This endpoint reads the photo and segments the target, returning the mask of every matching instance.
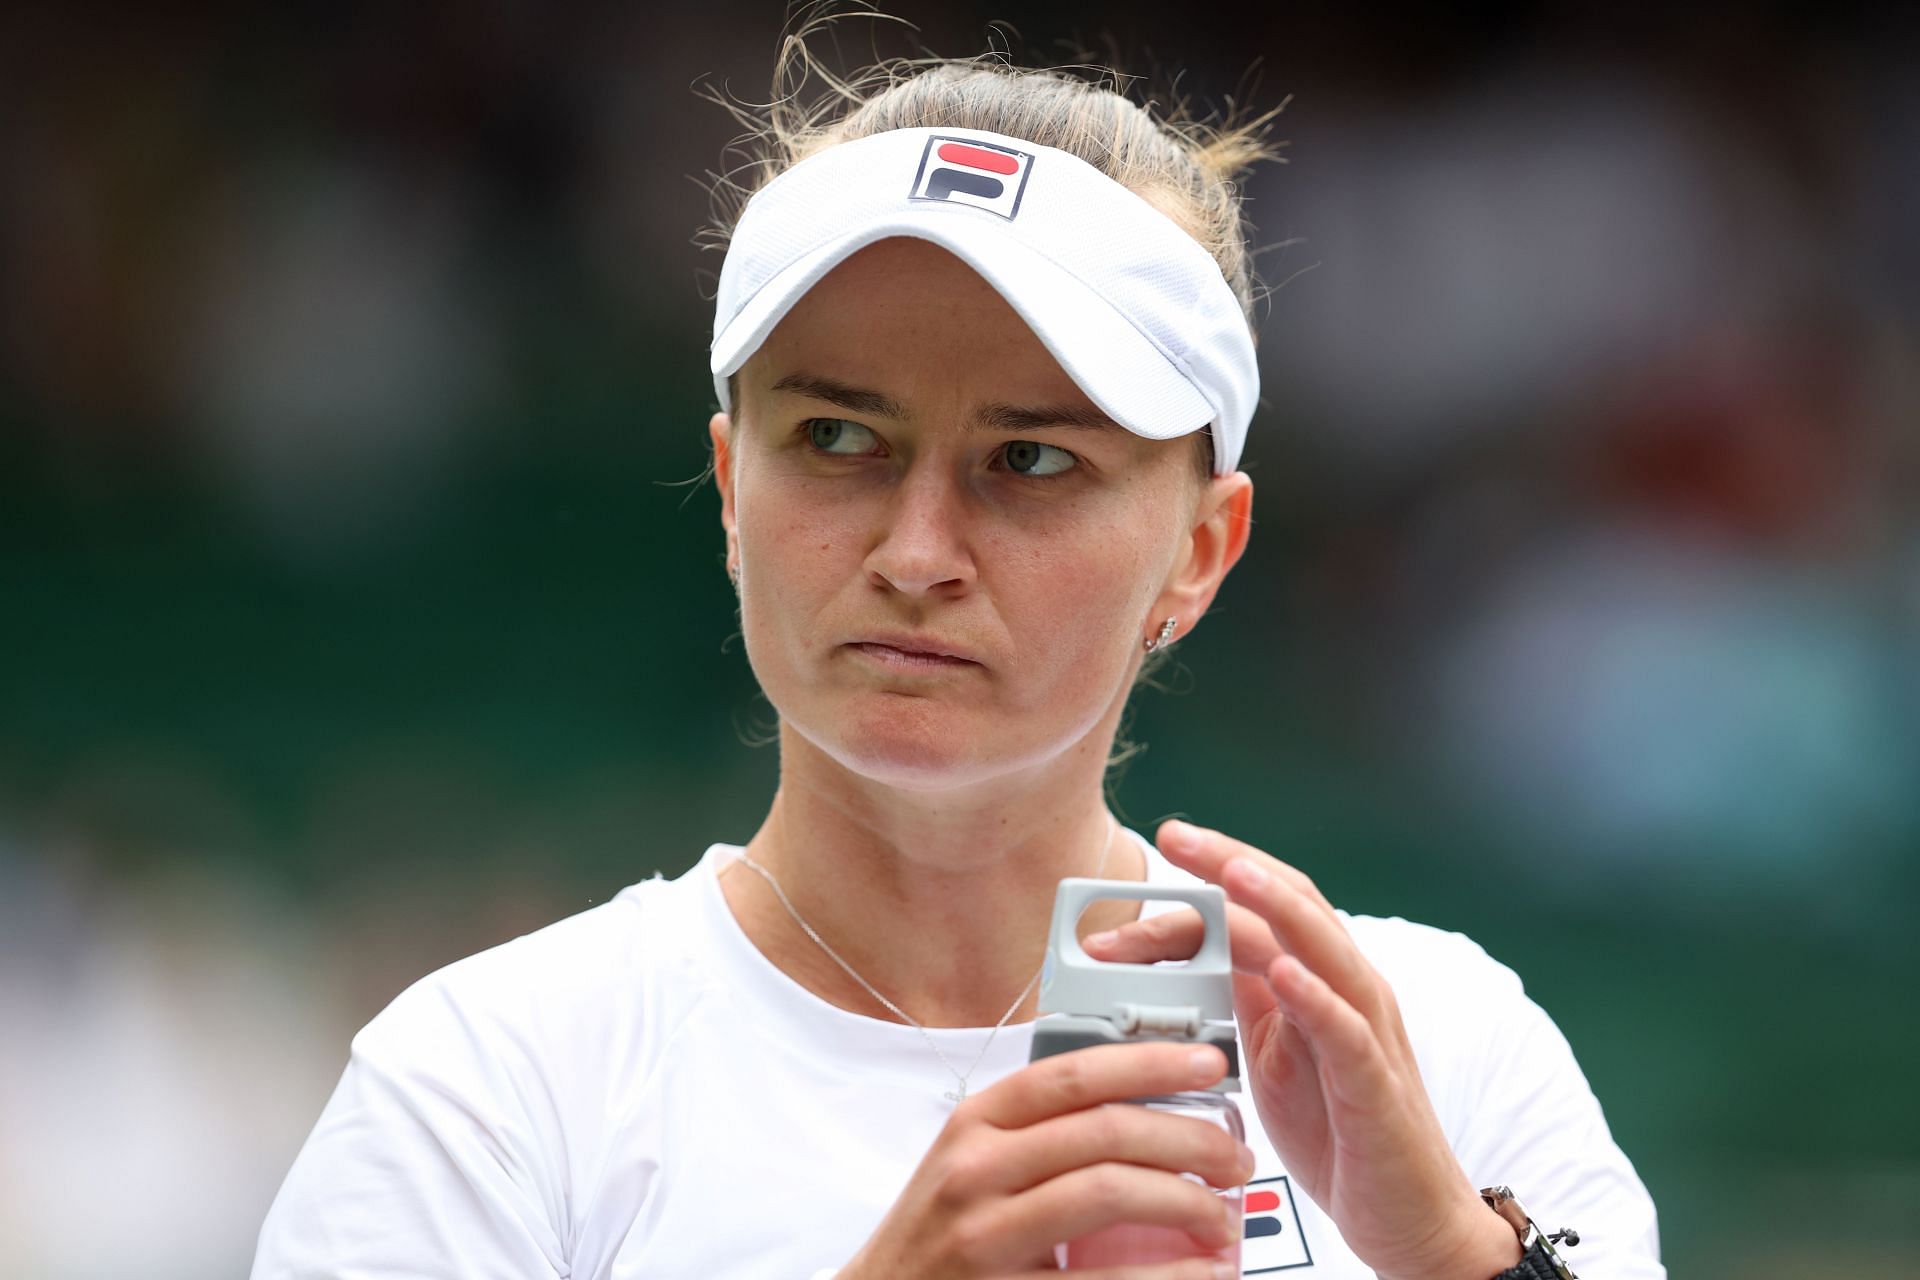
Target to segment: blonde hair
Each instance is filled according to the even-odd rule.
[[[1031,141],[1073,154],[1152,204],[1201,244],[1216,261],[1251,324],[1258,290],[1237,176],[1259,160],[1283,161],[1269,128],[1287,102],[1247,119],[1230,107],[1224,116],[1197,113],[1185,98],[1176,97],[1164,116],[1126,96],[1133,82],[1110,69],[1089,65],[1046,68],[1015,67],[997,55],[881,59],[845,77],[824,66],[808,44],[846,17],[889,18],[868,4],[838,5],[828,0],[799,10],[777,56],[771,102],[756,107],[719,92],[710,93],[746,130],[727,150],[738,162],[712,178],[713,220],[698,238],[723,252],[742,210],[755,192],[798,162],[841,143],[904,127],[947,127],[985,130]],[[1203,482],[1213,474],[1212,431],[1194,432],[1196,462]]]

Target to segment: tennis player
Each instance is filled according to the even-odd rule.
[[[264,1222],[256,1279],[449,1277],[919,1280],[1051,1273],[1056,1243],[1122,1222],[1179,1228],[1195,1241],[1195,1258],[1086,1273],[1112,1280],[1194,1280],[1226,1274],[1462,1280],[1578,1274],[1600,1280],[1661,1278],[1654,1209],[1561,1035],[1513,974],[1460,934],[1338,911],[1302,868],[1229,833],[1169,821],[1148,842],[1109,814],[1101,784],[1140,669],[1195,630],[1248,541],[1253,485],[1238,466],[1257,399],[1246,240],[1232,176],[1260,148],[1253,134],[1162,123],[1112,89],[1064,75],[965,62],[893,68],[831,117],[771,129],[758,186],[730,232],[711,343],[713,472],[749,662],[779,718],[780,786],[746,846],[715,842],[686,875],[631,885],[613,901],[445,968],[410,987],[354,1038],[350,1064]],[[1217,1049],[1133,1042],[1027,1062],[1036,984],[1056,882],[1068,875],[1223,887],[1228,895],[1248,1114],[1247,1145],[1195,1119],[1106,1103],[1206,1086],[1227,1070]],[[1191,954],[1198,918],[1114,901],[1083,921],[1084,944],[1097,958],[1142,961]],[[1245,1219],[1229,1218],[1212,1188],[1248,1183]]]

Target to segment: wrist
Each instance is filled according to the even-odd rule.
[[[1493,1280],[1520,1264],[1524,1251],[1521,1242],[1509,1223],[1476,1199],[1477,1212],[1473,1216],[1474,1229],[1471,1244],[1459,1263],[1445,1273],[1447,1280]]]
[[[1512,1227],[1476,1197],[1471,1207],[1462,1207],[1456,1229],[1441,1238],[1455,1241],[1451,1247],[1438,1250],[1425,1260],[1418,1271],[1396,1276],[1392,1280],[1493,1280],[1519,1264],[1523,1255],[1521,1244]],[[1382,1272],[1379,1280],[1388,1280],[1386,1273]]]
[[[1570,1247],[1579,1244],[1579,1233],[1568,1227],[1549,1235],[1537,1224],[1509,1187],[1500,1185],[1481,1189],[1480,1195],[1484,1204],[1512,1229],[1522,1252],[1521,1260],[1512,1268],[1495,1274],[1492,1280],[1508,1280],[1513,1277],[1531,1277],[1535,1280],[1578,1280],[1554,1246],[1563,1241]]]

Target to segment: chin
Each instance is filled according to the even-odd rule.
[[[864,713],[841,718],[831,732],[827,749],[846,768],[874,780],[912,790],[937,790],[965,784],[997,771],[981,753],[988,747],[974,718],[949,706],[930,706],[922,699],[887,698],[898,705],[867,709]]]
[[[879,783],[911,791],[940,791],[988,780],[1015,764],[1006,750],[995,751],[978,718],[965,709],[927,699],[882,695],[877,703],[863,699],[865,706],[838,708],[822,717],[783,717],[794,731],[850,772]]]

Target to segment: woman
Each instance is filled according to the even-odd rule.
[[[1004,1277],[1051,1271],[1054,1243],[1124,1221],[1178,1227],[1212,1250],[1241,1232],[1207,1187],[1251,1183],[1244,1271],[1472,1280],[1545,1274],[1542,1252],[1477,1192],[1506,1182],[1544,1217],[1580,1228],[1585,1276],[1660,1277],[1653,1209],[1557,1031],[1505,969],[1459,935],[1336,912],[1301,871],[1224,833],[1168,822],[1153,845],[1113,821],[1101,791],[1120,716],[1143,662],[1194,629],[1247,543],[1253,486],[1236,467],[1256,397],[1245,244],[1230,173],[1257,149],[1246,135],[1164,127],[1111,91],[1065,77],[960,62],[899,73],[840,118],[777,132],[760,188],[734,229],[719,292],[712,365],[722,406],[709,425],[727,552],[751,666],[780,718],[781,784],[748,845],[714,844],[694,869],[444,969],[410,988],[355,1038],[351,1063],[264,1225],[254,1276]],[[1135,1042],[1026,1062],[1036,982],[1056,881],[1070,875],[1224,886],[1229,898],[1249,1119],[1247,1146],[1192,1119],[1103,1104],[1217,1082],[1227,1068],[1218,1050]],[[1110,961],[1190,955],[1195,917],[1113,902],[1081,922],[1085,947]],[[1197,1278],[1223,1273],[1199,1258],[1098,1274]]]

